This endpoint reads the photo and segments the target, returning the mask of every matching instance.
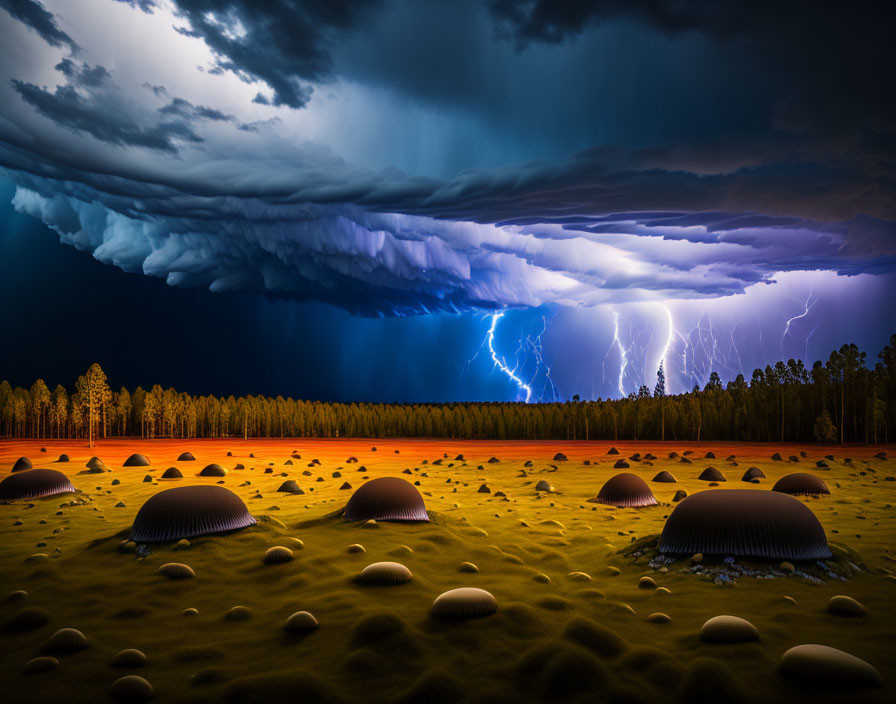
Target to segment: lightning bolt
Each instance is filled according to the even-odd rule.
[[[491,315],[491,323],[486,336],[487,345],[492,359],[496,368],[500,369],[507,377],[517,385],[519,389],[525,392],[525,402],[529,403],[532,395],[532,390],[531,386],[523,381],[516,373],[518,366],[512,369],[507,365],[503,357],[499,357],[495,347],[495,332],[498,321],[504,316],[504,311]]]
[[[664,369],[668,369],[667,359],[675,334],[675,328],[672,313],[667,304],[659,304],[666,314],[668,329],[668,334],[663,348],[656,366],[658,372],[661,365]],[[668,389],[668,379],[666,379],[667,393],[671,393]]]
[[[794,316],[787,320],[784,331],[782,335],[780,344],[781,350],[781,358],[785,356],[783,351],[784,341],[790,333],[790,329],[793,322],[806,317],[815,303],[812,300],[814,293],[811,291],[804,306],[804,310],[801,314]],[[806,347],[807,349],[808,338],[807,336],[806,343]]]
[[[618,381],[618,389],[621,397],[625,396],[623,383],[626,369],[628,362],[627,352],[620,339],[619,314],[617,311],[613,311],[614,319],[614,330],[613,343],[617,345],[620,353],[620,369]]]

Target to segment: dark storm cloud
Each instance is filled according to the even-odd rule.
[[[141,120],[137,109],[124,98],[111,80],[111,75],[105,67],[81,64],[65,59],[55,68],[66,77],[66,83],[52,90],[15,79],[10,81],[17,93],[43,116],[74,132],[88,134],[103,142],[119,146],[138,147],[175,154],[182,143],[200,144],[202,139],[182,115],[156,121]]]
[[[307,104],[313,89],[311,84],[333,80],[333,66],[329,51],[336,35],[356,29],[368,11],[379,3],[375,0],[227,0],[175,0],[177,11],[189,24],[189,29],[179,30],[184,34],[202,39],[216,57],[217,62],[212,71],[231,71],[245,81],[263,80],[273,93],[270,97],[259,94],[254,102],[299,109]],[[152,11],[154,4],[149,0],[119,0],[148,12]]]
[[[45,8],[41,3],[34,0],[0,0],[0,8],[4,9],[15,18],[31,27],[49,44],[56,47],[67,46],[73,51],[78,49],[77,44],[63,31],[58,27],[54,15]]]
[[[774,91],[774,127],[789,131],[822,134],[855,129],[893,133],[893,92],[883,87],[891,83],[896,54],[892,38],[896,32],[896,5],[888,0],[793,2],[684,2],[673,0],[490,0],[488,4],[499,35],[510,38],[521,51],[534,43],[569,44],[582,37],[589,29],[623,21],[671,36],[699,35],[713,40],[719,46],[735,47],[746,56],[755,68],[754,86],[770,85]],[[703,71],[695,66],[696,77]]]

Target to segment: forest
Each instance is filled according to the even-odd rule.
[[[15,438],[85,438],[89,440],[114,436],[169,437],[441,437],[465,439],[746,441],[870,443],[889,442],[889,430],[896,422],[896,333],[871,367],[856,345],[848,343],[808,369],[801,360],[792,359],[754,371],[749,381],[741,375],[724,386],[714,371],[705,385],[677,395],[666,394],[662,363],[653,390],[645,385],[624,399],[582,401],[577,396],[564,403],[479,402],[432,404],[332,403],[260,396],[230,397],[198,396],[159,386],[113,391],[101,367],[94,363],[70,390],[59,384],[51,391],[41,378],[27,388],[0,383],[0,433]]]

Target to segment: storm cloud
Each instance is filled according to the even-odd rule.
[[[745,16],[740,10],[675,3],[462,3],[428,11],[418,3],[140,1],[118,2],[115,10],[137,30],[141,22],[160,21],[193,85],[161,61],[128,67],[104,59],[106,37],[60,39],[57,19],[44,7],[4,4],[14,25],[34,27],[54,50],[45,56],[46,69],[12,65],[7,87],[11,99],[0,121],[0,162],[17,186],[13,206],[53,227],[62,241],[126,271],[162,278],[170,284],[326,301],[363,315],[402,315],[553,304],[574,306],[731,296],[785,272],[825,270],[847,275],[891,272],[896,264],[892,96],[880,86],[889,73],[888,11],[875,18],[828,6],[804,21],[805,41],[792,39],[802,14],[790,8]],[[842,61],[820,52],[835,20],[862,37],[842,36],[857,53]],[[582,63],[611,50],[629,63],[576,77]],[[687,58],[665,87],[653,77],[663,52]],[[634,59],[628,52],[632,35],[657,48],[659,58]],[[707,56],[716,54],[747,82],[722,81]],[[379,159],[381,144],[392,145],[402,167]],[[88,36],[90,21],[73,24]]]

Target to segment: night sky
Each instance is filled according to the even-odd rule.
[[[726,380],[790,356],[813,362],[848,341],[875,356],[896,329],[896,120],[894,116],[894,4],[887,2],[744,3],[650,2],[247,0],[0,0],[0,377],[25,386],[37,378],[69,385],[92,361],[100,361],[114,387],[160,384],[196,393],[288,395],[310,399],[382,401],[523,400],[617,397],[654,384],[661,361],[672,393],[704,385],[712,369]]]

